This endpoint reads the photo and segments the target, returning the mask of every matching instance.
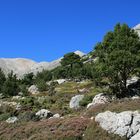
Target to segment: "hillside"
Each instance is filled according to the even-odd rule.
[[[127,24],[116,24],[113,30],[106,33],[102,41],[95,46],[95,50],[91,50],[91,53],[85,54],[79,51],[67,53],[61,58],[52,62],[42,62],[38,63],[31,60],[19,58],[15,59],[0,59],[0,66],[3,70],[0,70],[0,140],[140,140],[140,112],[139,108],[140,104],[140,38],[137,33],[139,30],[139,25],[132,29]],[[13,69],[13,73],[9,72]]]
[[[38,63],[32,60],[23,58],[11,58],[13,59],[7,58],[1,58],[0,61],[0,67],[4,72],[6,74],[10,73],[12,71],[18,76],[16,77],[22,78],[25,74],[29,73],[33,73],[36,74],[37,72],[41,72],[43,70],[51,70],[59,66],[60,66],[60,62],[62,58],[60,58],[51,62],[40,62]],[[75,53],[82,57],[84,54],[84,53],[79,51],[75,51]]]

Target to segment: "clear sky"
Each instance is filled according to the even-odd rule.
[[[131,27],[132,27],[140,22],[140,0],[0,0],[0,57],[6,57],[10,58],[17,57],[23,57],[32,59],[36,61],[51,61],[60,57],[64,55],[65,53],[80,50],[87,53],[92,50],[95,44],[99,41],[101,41],[104,35],[107,31],[112,30],[114,25],[119,22],[122,23],[127,23]]]

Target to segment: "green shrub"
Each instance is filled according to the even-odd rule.
[[[21,85],[20,86],[20,90],[23,94],[23,96],[28,96],[29,94],[27,87],[27,85],[23,84]]]
[[[8,73],[8,76],[6,80],[3,85],[2,89],[2,93],[6,96],[14,96],[18,94],[19,90],[19,81],[17,79],[16,75],[12,74],[14,73],[12,71],[9,75]]]
[[[6,79],[6,78],[2,70],[0,68],[0,92],[2,92],[3,85]]]
[[[30,111],[26,112],[20,113],[18,117],[20,121],[38,121],[39,119],[39,117],[34,114],[36,113],[32,112],[28,112]]]
[[[34,74],[32,73],[28,73],[30,74],[25,74],[23,80],[22,78],[21,83],[26,85],[31,86],[34,82]]]
[[[81,106],[85,106],[84,107],[88,105],[90,103],[91,103],[94,96],[91,96],[88,95],[84,96],[84,98],[80,101],[79,105]]]
[[[20,101],[20,102],[22,105],[33,106],[34,104],[34,98],[32,97],[26,97],[26,98]]]
[[[8,119],[11,115],[10,113],[3,113],[5,114],[1,114],[0,117],[0,121],[4,121]]]
[[[36,82],[37,88],[38,88],[40,92],[47,91],[48,89],[48,87],[45,81],[41,79]]]
[[[45,81],[46,82],[52,80],[52,75],[51,71],[45,70],[41,71],[43,72],[38,72],[36,76],[35,77],[35,83],[36,83],[41,80]]]

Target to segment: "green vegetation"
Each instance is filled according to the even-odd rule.
[[[2,94],[3,92],[5,96],[14,96],[18,94],[19,90],[19,85],[16,75],[12,74],[14,73],[12,71],[9,75],[8,73],[8,76],[4,82],[3,85],[2,90]]]
[[[117,24],[113,31],[107,33],[104,38],[103,41],[97,44],[94,51],[90,52],[87,56],[82,58],[74,53],[69,53],[64,56],[61,62],[61,66],[49,71],[45,70],[34,75],[33,73],[26,74],[22,79],[18,79],[12,72],[6,76],[4,74],[0,68],[0,93],[3,93],[4,98],[0,99],[4,103],[5,101],[8,105],[0,105],[0,122],[2,122],[0,128],[1,139],[5,139],[8,137],[15,139],[41,139],[76,140],[92,140],[90,139],[99,140],[126,140],[126,138],[121,138],[117,135],[109,134],[98,126],[96,122],[90,118],[95,116],[99,113],[109,110],[113,112],[120,112],[130,110],[139,110],[140,103],[139,99],[135,100],[125,99],[121,97],[129,96],[129,91],[126,82],[130,77],[140,75],[140,39],[136,33],[125,24]],[[110,93],[120,98],[104,105],[98,105],[93,108],[86,109],[87,105],[92,102],[93,98],[97,93]],[[41,109],[47,109],[54,113],[58,113],[65,118],[43,120],[38,122],[39,118],[34,114]],[[69,103],[72,97],[78,94],[85,96],[80,103],[81,108],[77,110],[73,110],[69,108]],[[18,116],[19,122],[9,126],[3,122],[11,116]],[[31,95],[28,92],[28,88],[32,85],[36,85],[40,93],[41,94]],[[20,103],[21,107],[20,110],[16,109],[16,105],[9,105],[9,102]],[[66,79],[66,83],[58,84],[57,79]],[[12,99],[12,96],[18,95],[19,91],[23,93],[21,97]]]
[[[103,78],[108,78],[108,84],[113,93],[117,95],[119,97],[125,97],[128,92],[126,84],[127,79],[133,74],[137,74],[136,73],[137,68],[139,68],[140,56],[140,39],[137,33],[126,25],[127,24],[119,25],[121,24],[117,24],[112,32],[108,32],[105,36],[102,42],[98,43],[95,49],[95,51],[97,55],[99,58],[98,64],[98,68],[100,73],[100,77]]]
[[[80,106],[84,106],[85,107],[90,103],[92,102],[94,96],[91,96],[87,95],[82,99],[84,100],[80,101]]]
[[[6,80],[6,79],[5,75],[1,69],[0,70],[0,93],[1,93],[3,89],[3,85]]]

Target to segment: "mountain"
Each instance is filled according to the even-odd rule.
[[[15,72],[13,73],[16,74],[19,78],[29,70],[32,66],[36,64],[36,62],[32,60],[23,58],[1,58],[0,61],[0,67],[3,71],[6,75],[7,74],[11,72],[11,71]]]
[[[139,37],[140,35],[140,24],[138,24],[134,27],[133,28],[136,32],[137,30]]]
[[[51,70],[61,65],[60,62],[63,57],[60,58],[51,62],[40,62],[38,63],[32,60],[23,58],[1,58],[0,61],[0,67],[6,75],[12,71],[13,71],[13,73],[17,75],[18,78],[22,78],[24,74],[31,73],[32,71],[35,75],[37,72],[41,72],[43,70]],[[75,51],[75,54],[79,55],[81,57],[85,55],[83,52],[79,51]]]

